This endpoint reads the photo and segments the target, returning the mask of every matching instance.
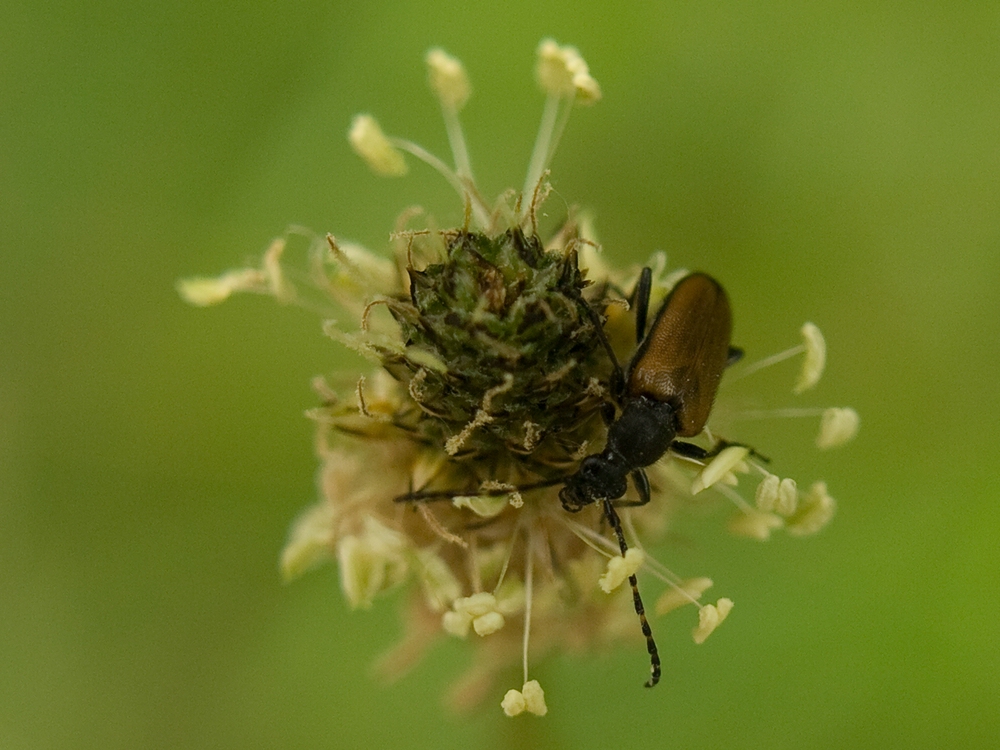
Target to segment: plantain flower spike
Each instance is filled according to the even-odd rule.
[[[694,571],[679,575],[666,566],[672,550],[661,547],[674,519],[690,511],[700,519],[718,519],[720,509],[735,509],[728,527],[737,535],[763,540],[779,530],[806,537],[829,523],[837,506],[821,481],[803,491],[793,479],[775,476],[725,421],[717,426],[714,413],[737,414],[724,387],[696,450],[670,453],[646,469],[652,501],[638,505],[634,488],[616,505],[597,501],[569,514],[558,499],[561,487],[584,457],[602,449],[607,433],[605,418],[616,408],[616,378],[610,350],[625,358],[635,347],[635,319],[628,302],[642,270],[601,251],[591,214],[571,208],[564,224],[542,228],[550,167],[571,110],[601,99],[601,89],[579,51],[546,38],[537,49],[536,77],[544,95],[540,125],[522,189],[488,200],[477,184],[459,115],[470,102],[472,86],[460,60],[435,47],[425,57],[429,87],[441,107],[452,154],[445,159],[406,139],[385,134],[371,114],[355,116],[347,137],[353,150],[378,175],[401,176],[408,170],[404,154],[431,166],[456,190],[462,225],[441,230],[412,210],[403,213],[384,253],[294,227],[267,247],[258,265],[179,282],[179,293],[194,306],[214,305],[245,291],[321,312],[331,343],[359,354],[371,364],[365,373],[315,378],[318,405],[306,412],[315,426],[319,499],[292,524],[279,566],[286,581],[324,564],[336,565],[342,597],[352,610],[378,606],[389,594],[402,605],[403,637],[378,663],[384,677],[400,678],[440,638],[456,638],[471,661],[445,698],[458,711],[499,703],[506,717],[547,715],[546,693],[531,673],[536,662],[562,649],[585,655],[621,640],[647,665],[644,644],[655,654],[646,614],[637,623],[639,585],[657,602],[648,615],[686,618],[700,644],[730,615],[732,600],[701,601],[712,580]],[[745,374],[801,352],[806,356],[796,391],[813,387],[823,369],[826,349],[818,327],[806,324],[801,346],[742,369]],[[845,443],[857,430],[857,413],[843,409],[823,414],[819,448]],[[656,305],[686,273],[653,252],[650,296]],[[512,668],[520,665],[521,687],[502,691]],[[549,686],[565,703],[573,699],[569,686]],[[288,260],[300,244],[306,246],[302,264]],[[726,372],[722,385],[741,376]]]

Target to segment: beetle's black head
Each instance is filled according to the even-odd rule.
[[[589,456],[583,459],[576,473],[569,478],[560,492],[560,499],[564,509],[571,512],[575,512],[590,504],[605,500],[614,500],[623,496],[627,489],[626,471],[610,457],[603,454]]]

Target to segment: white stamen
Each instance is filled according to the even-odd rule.
[[[606,593],[610,593],[619,586],[630,576],[634,575],[642,566],[645,560],[644,552],[636,548],[629,548],[624,556],[611,557],[608,561],[605,572],[599,579],[600,588]]]
[[[321,502],[312,506],[300,515],[293,524],[289,537],[281,556],[281,569],[284,580],[289,581],[297,577],[320,562],[329,559],[332,555],[332,547],[335,536],[335,515],[331,503]]]
[[[504,510],[508,504],[508,497],[504,495],[479,495],[477,496],[455,496],[452,500],[452,504],[457,508],[466,508],[481,517],[488,518],[494,517]]]
[[[435,612],[442,612],[446,610],[449,602],[454,601],[460,594],[461,588],[458,580],[444,559],[431,549],[421,549],[416,551],[416,558],[419,564],[419,573],[428,606]]]
[[[553,39],[545,39],[539,44],[536,74],[540,86],[547,95],[542,119],[521,196],[530,196],[550,163],[569,118],[574,102],[589,104],[599,101],[601,94],[599,84],[590,74],[588,66],[577,50],[570,46],[559,46]]]
[[[764,512],[750,508],[745,511],[734,515],[730,520],[727,527],[732,534],[761,541],[767,541],[770,537],[771,531],[780,528],[784,525],[783,519],[774,513]]]
[[[795,394],[801,393],[815,386],[820,379],[825,368],[826,354],[825,341],[819,327],[807,321],[802,327],[800,331],[804,341],[805,356],[799,378],[793,390]]]
[[[429,84],[443,106],[456,110],[461,110],[471,95],[471,86],[466,72],[463,65],[459,59],[447,53],[442,48],[431,48],[426,54],[425,61],[428,68]]]
[[[538,716],[544,716],[547,712],[547,708],[544,696],[544,692],[537,680],[525,681],[521,691],[525,701],[525,707],[527,711]]]
[[[402,534],[385,526],[373,516],[365,516],[363,533],[342,537],[337,546],[337,552],[342,590],[353,608],[367,608],[372,605],[375,595],[402,581],[409,569],[405,552],[407,540]]]
[[[713,583],[710,578],[700,577],[674,584],[659,597],[655,605],[655,613],[660,616],[689,603],[697,604],[700,597]]]
[[[549,94],[546,99],[541,120],[524,185],[522,189],[522,197],[531,195],[548,165],[550,157],[550,148],[558,117],[560,105],[562,101],[557,95]]]
[[[618,556],[619,552],[617,546],[607,538],[595,532],[591,529],[577,522],[566,518],[566,513],[561,513],[554,518],[564,525],[579,539],[590,548],[602,555],[609,558]]]
[[[482,616],[496,609],[496,599],[493,594],[486,592],[479,592],[468,597],[457,599],[454,603],[453,608],[458,612],[464,612],[475,618]]]
[[[196,277],[180,280],[177,284],[177,290],[187,303],[201,307],[216,305],[228,299],[234,292],[241,291],[265,292],[267,282],[265,274],[257,269],[248,268],[227,272],[217,277]]]
[[[805,351],[804,345],[798,345],[752,363],[742,368],[734,377],[730,378],[730,382],[742,379],[759,371],[791,358]]]
[[[348,136],[348,140],[355,151],[377,174],[385,176],[401,176],[407,173],[408,169],[402,154],[394,146],[390,139],[386,137],[375,118],[366,114],[355,115]]]
[[[534,540],[533,532],[529,531],[525,578],[525,603],[524,628],[522,642],[522,659],[524,680],[527,684],[528,676],[528,652],[532,609]]]
[[[759,484],[755,493],[755,504],[758,510],[768,513],[773,511],[777,503],[780,484],[780,479],[778,476],[768,473]]]
[[[722,483],[718,483],[713,487],[719,492],[731,500],[737,508],[746,513],[754,512],[755,510],[738,492],[731,487]]]
[[[472,618],[468,614],[449,610],[442,615],[442,627],[444,631],[456,637],[463,639],[467,637],[472,623]]]
[[[582,103],[590,103],[599,100],[601,95],[599,84],[590,76],[588,66],[576,48],[569,46],[559,46],[553,39],[544,39],[539,46],[536,73],[539,84],[547,94],[572,99],[579,97]]]
[[[472,624],[474,630],[480,636],[485,636],[499,631],[505,625],[505,619],[501,613],[497,611],[493,611],[473,619]]]
[[[469,156],[462,128],[457,113],[463,108],[471,93],[471,88],[465,69],[457,58],[449,55],[439,48],[435,48],[428,51],[426,58],[430,85],[441,103],[442,111],[458,177],[467,181],[470,185],[474,183]]]
[[[501,706],[506,716],[511,717],[519,715],[525,711],[526,705],[526,701],[521,691],[514,689],[509,689],[501,702]]]
[[[840,446],[852,440],[859,430],[860,420],[859,416],[853,408],[830,408],[825,410],[822,417],[820,431],[816,441],[817,448],[825,450]]]
[[[543,716],[547,714],[547,707],[544,696],[544,692],[537,680],[525,680],[521,690],[511,689],[507,691],[501,704],[504,713],[510,718],[521,714],[526,711],[538,716]]]
[[[743,446],[732,445],[725,448],[708,463],[697,476],[694,481],[691,490],[692,494],[697,494],[723,480],[732,471],[739,468],[739,466],[749,454],[749,449]]]
[[[788,533],[798,536],[802,536],[815,533],[829,523],[836,511],[836,501],[828,494],[825,482],[815,482],[801,500],[797,512],[787,520]]]
[[[760,410],[746,410],[738,412],[732,416],[732,420],[758,420],[776,418],[812,418],[822,416],[824,409],[817,407],[811,407],[809,408],[787,408]]]
[[[793,514],[797,508],[798,498],[797,486],[795,480],[788,478],[783,478],[779,485],[776,502],[774,510],[781,516],[789,516]]]
[[[703,605],[699,611],[699,625],[693,629],[693,637],[696,644],[702,644],[707,638],[727,617],[733,607],[733,602],[727,598],[720,598],[716,605]]]
[[[389,139],[391,144],[397,148],[409,153],[437,171],[449,182],[463,200],[470,204],[477,223],[484,228],[489,227],[489,211],[483,199],[471,184],[465,182],[439,158],[414,142],[404,139],[394,137]]]

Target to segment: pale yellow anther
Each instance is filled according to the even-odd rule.
[[[536,74],[540,86],[547,93],[559,96],[566,96],[574,93],[575,89],[572,83],[572,75],[567,67],[563,50],[553,39],[544,39],[540,44],[537,51],[538,59]]]
[[[645,555],[640,549],[632,548],[627,550],[626,555],[611,557],[608,561],[605,572],[599,580],[600,587],[605,593],[609,593],[618,587],[630,576],[635,574],[641,567],[645,560]]]
[[[468,509],[478,516],[486,518],[491,518],[497,515],[507,507],[508,503],[507,495],[479,495],[477,496],[457,496],[452,499],[452,503],[454,507]]]
[[[522,714],[526,708],[526,701],[524,696],[521,691],[514,689],[509,689],[506,693],[501,703],[501,706],[506,716],[513,717]]]
[[[505,625],[505,617],[498,611],[492,611],[474,618],[472,622],[472,627],[479,636],[486,636],[498,631]]]
[[[373,171],[382,176],[400,176],[406,174],[408,169],[402,153],[392,145],[372,116],[365,114],[355,115],[348,137],[351,146]]]
[[[442,612],[458,597],[461,591],[460,583],[446,561],[431,549],[421,549],[416,551],[416,559],[420,565],[419,573],[428,605],[434,612]]]
[[[821,421],[820,431],[816,439],[816,444],[820,451],[840,446],[852,440],[859,430],[860,420],[858,413],[852,408],[835,408],[827,408],[823,413]]]
[[[779,484],[777,500],[774,510],[780,515],[784,516],[788,516],[794,513],[797,507],[798,501],[798,494],[796,482],[790,478],[783,478]]]
[[[388,290],[394,284],[397,277],[395,264],[389,259],[376,254],[359,244],[351,242],[338,242],[328,234],[328,240],[332,257],[347,269],[349,274],[368,287],[379,290]]]
[[[290,581],[320,562],[332,557],[335,515],[331,503],[320,502],[307,509],[294,523],[287,542],[281,554],[281,571],[285,581]]]
[[[461,61],[439,48],[432,48],[427,53],[425,59],[428,69],[429,83],[431,88],[443,106],[458,110],[464,106],[471,94],[471,87],[467,74]]]
[[[799,394],[815,386],[821,378],[825,366],[826,356],[826,350],[825,341],[819,327],[807,321],[801,328],[801,333],[805,350],[805,354],[799,377],[793,389],[794,393]]]
[[[757,487],[755,494],[755,504],[757,509],[765,513],[772,512],[777,504],[780,484],[780,477],[767,473]]]
[[[789,478],[781,479],[774,475],[768,473],[758,486],[755,495],[755,504],[757,509],[765,514],[774,512],[784,516],[791,515],[797,509],[798,497],[797,485],[794,480]]]
[[[785,521],[779,516],[770,512],[763,512],[752,508],[745,511],[736,513],[727,524],[727,528],[732,534],[761,541],[767,541],[770,537],[771,531],[782,527]]]
[[[344,536],[337,544],[337,554],[342,589],[351,606],[358,608],[369,608],[373,602],[375,595],[401,581],[408,571],[406,551],[407,541],[400,533],[388,528],[373,517],[367,516],[364,520],[364,531],[360,534]]]
[[[505,624],[504,616],[499,610],[496,598],[493,594],[486,592],[480,592],[468,597],[455,599],[452,605],[452,609],[444,615],[442,622],[443,628],[450,633],[463,638],[467,635],[470,625],[478,635],[485,636],[500,630]]]
[[[544,692],[537,680],[530,680],[525,682],[521,690],[511,689],[507,691],[501,704],[504,713],[509,717],[520,715],[526,711],[537,716],[543,716],[547,714],[547,706],[545,702]]]
[[[796,513],[786,520],[788,533],[799,536],[807,535],[817,532],[830,522],[836,510],[836,501],[828,494],[825,482],[816,482],[802,498]]]
[[[734,470],[745,469],[744,459],[749,455],[749,449],[743,446],[727,446],[707,464],[695,478],[691,490],[692,494],[696,494],[712,486],[723,479]]]
[[[415,347],[406,347],[406,357],[415,364],[419,365],[429,370],[440,372],[446,372],[448,368],[444,362],[432,352]]]
[[[593,104],[601,99],[602,93],[598,82],[587,72],[574,74],[573,81],[577,97],[577,101],[583,104]]]
[[[540,44],[538,50],[538,62],[536,73],[541,88],[548,94],[561,97],[574,98],[583,103],[593,103],[601,98],[600,84],[589,74],[588,66],[576,48],[569,46],[561,46],[551,39],[545,39]]]
[[[495,610],[497,606],[496,598],[493,594],[486,592],[479,592],[469,597],[457,599],[454,603],[453,607],[455,611],[467,613],[473,618],[482,616]]]
[[[527,711],[538,716],[544,716],[547,712],[547,707],[545,701],[544,692],[537,680],[530,680],[523,684],[521,692],[525,701],[525,707]]]
[[[286,246],[286,240],[282,237],[274,239],[264,254],[262,266],[267,279],[270,293],[280,302],[285,303],[291,302],[295,294],[294,288],[286,278],[281,265],[281,259]]]
[[[352,607],[367,608],[371,606],[375,595],[382,590],[385,580],[385,563],[362,538],[355,536],[348,536],[340,540],[337,549],[342,591]]]
[[[727,598],[722,598],[714,605],[703,605],[699,611],[699,625],[693,629],[693,639],[696,644],[702,644],[707,638],[727,617],[733,607],[733,602]]]
[[[661,616],[673,610],[688,604],[697,604],[697,600],[713,583],[710,578],[701,577],[686,580],[667,590],[658,598],[655,607],[655,613]]]
[[[523,507],[524,503],[523,497],[515,485],[492,480],[488,480],[481,483],[480,489],[485,492],[501,491],[506,490],[506,495],[497,496],[504,504],[508,504],[515,508]]]
[[[196,277],[180,280],[177,284],[177,291],[187,303],[197,306],[210,306],[218,304],[229,298],[236,291],[263,291],[267,284],[266,275],[258,269],[246,268],[227,272],[217,277]]]
[[[449,610],[442,615],[442,627],[445,632],[456,637],[465,639],[467,637],[472,623],[472,617],[466,613]]]
[[[233,288],[225,276],[217,277],[193,277],[179,280],[176,285],[177,290],[181,296],[188,304],[205,307],[219,304],[231,296]]]

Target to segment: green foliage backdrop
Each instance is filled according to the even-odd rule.
[[[0,747],[15,748],[478,746],[615,747],[995,747],[999,737],[997,401],[1000,241],[1000,11],[995,4],[724,2],[498,4],[361,2],[151,3],[86,1],[21,3],[0,13],[0,340]],[[466,721],[445,716],[437,699],[466,658],[458,645],[443,646],[403,682],[385,689],[369,678],[369,664],[398,634],[393,604],[348,613],[329,567],[285,589],[276,569],[289,519],[314,498],[309,377],[354,364],[308,314],[243,297],[209,312],[185,307],[173,292],[175,278],[240,265],[292,222],[383,248],[398,210],[419,201],[445,224],[460,218],[444,183],[417,165],[403,181],[376,180],[350,152],[344,138],[352,113],[371,110],[388,129],[443,152],[444,132],[424,82],[423,52],[439,44],[465,61],[476,90],[464,116],[480,183],[493,192],[520,184],[542,102],[532,80],[533,50],[544,35],[579,46],[606,95],[600,105],[576,112],[554,164],[552,213],[573,202],[594,210],[606,252],[629,263],[664,248],[676,264],[708,270],[727,284],[736,312],[736,339],[755,355],[794,344],[800,322],[813,319],[826,334],[832,358],[817,402],[856,406],[863,419],[859,440],[837,453],[815,455],[806,425],[765,447],[793,477],[825,476],[841,507],[835,522],[817,538],[753,544],[692,523],[687,546],[663,556],[678,569],[708,573],[738,606],[722,629],[697,648],[680,620],[659,625],[665,680],[654,692],[640,688],[645,658],[626,649],[585,659],[558,658],[538,670],[550,696],[548,718],[505,720],[495,706]]]

